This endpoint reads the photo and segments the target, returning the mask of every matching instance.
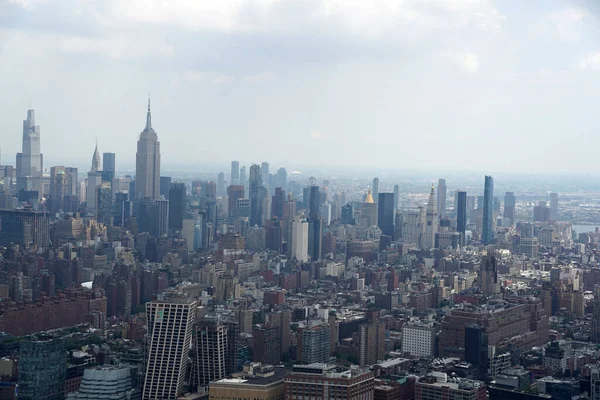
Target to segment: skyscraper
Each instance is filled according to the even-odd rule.
[[[17,153],[16,160],[17,190],[34,190],[38,192],[38,198],[42,197],[42,185],[43,157],[40,151],[40,129],[39,125],[35,125],[35,111],[31,109],[27,111],[27,119],[23,121],[22,153]]]
[[[169,229],[181,231],[183,228],[183,220],[186,215],[186,188],[185,183],[172,183],[169,192]]]
[[[549,197],[550,209],[550,219],[554,221],[557,220],[558,214],[558,193],[550,193]]]
[[[397,210],[399,207],[399,185],[395,185],[394,188],[394,210]]]
[[[243,165],[240,169],[239,177],[240,181],[239,184],[245,186],[248,184],[247,180],[246,171],[246,167],[244,166]]]
[[[483,294],[488,296],[492,296],[496,295],[500,293],[500,285],[498,277],[497,269],[497,265],[495,256],[491,255],[483,258],[481,264],[479,274],[479,286]]]
[[[60,339],[54,339],[52,340],[37,340],[21,342],[19,356],[19,399],[30,400],[64,400],[64,388],[66,373],[66,349],[64,341]]]
[[[224,196],[226,193],[225,175],[223,172],[219,172],[217,178],[217,185],[216,189],[217,193],[216,192],[217,196]]]
[[[142,396],[143,400],[168,399],[175,399],[183,393],[186,379],[188,356],[192,338],[192,332],[195,318],[196,302],[188,298],[178,297],[167,297],[163,299],[146,303],[147,325],[148,329],[147,338],[148,345],[146,370]]]
[[[494,238],[493,225],[493,188],[494,184],[492,176],[485,176],[484,199],[483,216],[482,239],[482,244],[491,244]]]
[[[446,191],[447,189],[446,184],[446,180],[444,179],[439,179],[438,183],[437,202],[437,211],[439,216],[441,216],[445,215],[446,209],[446,202],[447,196]]]
[[[267,162],[262,162],[261,167],[261,173],[262,183],[269,194],[271,189],[269,186],[269,163]]]
[[[239,161],[232,161],[231,163],[230,184],[231,185],[236,185],[240,184],[240,172]]]
[[[302,326],[297,329],[297,345],[298,349],[297,354],[297,360],[306,364],[319,363],[328,363],[330,356],[330,338],[331,334],[329,322],[324,322],[316,324],[309,323],[307,326]]]
[[[250,198],[250,204],[251,208],[250,213],[250,226],[261,226],[263,219],[263,200],[266,196],[266,191],[263,185],[261,171],[261,167],[254,163],[250,168],[249,190]]]
[[[382,234],[389,236],[393,238],[394,234],[394,217],[395,213],[394,208],[394,193],[379,193],[378,210],[378,225],[382,232]]]
[[[312,260],[312,261],[316,261],[322,257],[322,240],[323,226],[320,213],[320,189],[318,186],[314,185],[310,187],[309,204],[309,221],[308,244],[308,253]]]
[[[195,337],[196,359],[198,375],[198,382],[199,386],[208,386],[208,383],[212,381],[222,379],[226,377],[226,358],[228,346],[227,326],[220,323],[218,319],[204,319],[198,324]]]
[[[102,223],[106,226],[112,225],[113,214],[112,197],[112,191],[111,186],[108,182],[104,182],[97,188],[96,205],[96,217],[97,221]]]
[[[425,221],[425,226],[424,226],[422,239],[420,248],[425,249],[430,249],[434,247],[435,243],[435,235],[438,230],[438,226],[439,220],[438,216],[437,211],[436,199],[434,191],[434,186],[432,183],[431,191],[429,197],[428,203],[426,208]]]
[[[377,177],[373,179],[372,188],[372,194],[374,201],[378,201],[379,195],[379,177],[378,179]]]
[[[460,245],[463,246],[465,245],[465,236],[467,221],[467,193],[464,191],[458,191],[457,193],[456,216],[457,214],[457,232],[461,233],[460,241]]]
[[[157,134],[152,127],[151,121],[150,100],[148,100],[148,104],[147,119],[145,128],[141,133],[137,142],[136,165],[136,175],[135,179],[136,183],[136,189],[135,198],[148,197],[152,199],[158,199],[160,192],[160,143],[158,140]]]
[[[110,182],[115,178],[115,157],[116,159],[115,153],[103,153],[102,168],[103,177],[103,181]]]
[[[276,187],[281,187],[284,192],[287,191],[287,171],[286,169],[282,167],[277,170],[276,181]]]
[[[515,218],[515,214],[516,198],[513,192],[505,192],[504,201],[504,212],[503,214],[504,218],[514,219]]]
[[[308,262],[308,237],[309,225],[308,221],[300,216],[295,216],[293,220],[292,227],[292,246],[291,253],[292,257],[296,259],[301,262]]]
[[[90,172],[98,172],[102,170],[101,166],[101,162],[99,153],[97,143],[96,143],[94,152],[92,158],[91,167]]]

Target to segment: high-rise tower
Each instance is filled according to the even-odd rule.
[[[151,122],[150,100],[149,98],[148,103],[147,119],[145,128],[141,133],[137,142],[135,187],[136,189],[135,198],[148,197],[152,199],[158,199],[160,191],[160,143],[158,140],[157,134],[153,128]]]
[[[372,186],[372,195],[375,202],[378,202],[379,196],[379,177],[378,179],[377,177],[373,179]]]
[[[43,159],[40,150],[40,129],[39,125],[35,125],[35,111],[31,109],[27,111],[27,119],[23,121],[22,149],[22,153],[17,153],[16,160],[17,190],[34,190],[38,191],[38,198],[42,197],[42,185]]]
[[[96,141],[95,149],[93,154],[90,172],[97,172],[101,171],[101,164],[100,155],[98,149],[97,143]]]
[[[428,203],[426,209],[426,218],[425,225],[423,230],[424,232],[422,237],[421,246],[419,246],[423,249],[430,249],[434,247],[435,241],[435,235],[438,230],[438,225],[439,221],[437,211],[436,199],[434,186],[432,183],[431,191],[429,197]]]
[[[492,244],[494,235],[493,228],[493,201],[494,203],[493,188],[494,184],[492,176],[485,176],[484,198],[483,213],[482,241],[483,244]]]
[[[231,185],[238,185],[240,182],[240,170],[239,161],[232,161],[231,163],[230,184]]]
[[[504,215],[503,213],[504,218],[510,219],[514,219],[515,218],[515,214],[516,198],[514,192],[505,192],[504,201]],[[503,225],[504,227],[504,222]]]
[[[447,195],[446,191],[447,189],[446,184],[446,180],[444,179],[439,179],[438,183],[437,202],[437,209],[438,215],[442,216],[445,214],[446,210],[446,201]]]
[[[456,230],[461,234],[460,241],[460,245],[464,247],[465,241],[465,236],[467,221],[467,192],[463,191],[458,191],[456,196],[457,200],[455,205],[457,220],[457,226]]]
[[[167,297],[163,300],[158,300],[146,303],[147,324],[148,330],[147,336],[148,348],[146,370],[142,396],[142,400],[165,399],[175,399],[183,393],[186,380],[188,357],[191,341],[196,309],[196,302],[190,299],[181,297]]]

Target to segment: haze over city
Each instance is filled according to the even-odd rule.
[[[132,1],[110,0],[0,0],[0,12],[0,136],[3,163],[9,162],[20,149],[20,131],[25,109],[32,105],[42,128],[42,144],[48,166],[60,163],[87,166],[97,137],[100,151],[115,152],[122,169],[133,169],[136,142],[144,124],[147,93],[151,92],[155,128],[162,144],[163,168],[224,167],[234,158],[246,163],[263,160],[290,168],[341,167],[374,168],[379,171],[426,170],[573,174],[588,173],[600,142],[596,95],[600,88],[600,31],[598,2],[589,1],[498,2],[486,1],[360,1],[290,0],[180,1],[176,4],[156,0]]]

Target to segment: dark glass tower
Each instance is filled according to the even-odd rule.
[[[457,203],[456,207],[457,223],[457,232],[461,233],[460,241],[460,245],[464,247],[465,241],[465,236],[467,221],[467,193],[463,191],[457,191]]]
[[[488,339],[487,334],[485,331],[485,327],[474,324],[465,327],[465,361],[471,364],[477,368],[478,375],[477,379],[485,380],[487,374],[488,360]]]
[[[169,192],[169,230],[177,230],[181,231],[183,228],[183,220],[186,214],[186,187],[184,183],[172,183]]]
[[[250,226],[261,226],[263,219],[263,200],[266,195],[266,190],[263,185],[261,172],[261,168],[259,165],[255,164],[250,167],[249,189],[250,201]]]
[[[322,240],[323,226],[320,213],[320,190],[318,186],[310,186],[309,205],[309,221],[308,244],[308,252],[313,262],[316,261],[322,257]]]
[[[19,399],[30,400],[64,400],[64,389],[66,373],[66,350],[64,341],[59,339],[52,340],[39,340],[22,342],[20,346],[19,369]]]
[[[485,176],[484,198],[483,217],[482,240],[483,244],[491,244],[493,241],[493,200],[494,202],[493,188],[494,184],[492,176]]]
[[[103,160],[102,167],[103,165],[102,174],[102,180],[107,182],[112,183],[112,181],[115,176],[115,153],[103,153]]]
[[[378,198],[378,225],[384,235],[392,237],[394,236],[394,193],[379,193]]]

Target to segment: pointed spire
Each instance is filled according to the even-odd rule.
[[[148,106],[147,117],[146,126],[145,130],[149,130],[148,131],[152,130],[151,117],[151,106],[150,99],[150,95],[149,93],[148,100]]]

